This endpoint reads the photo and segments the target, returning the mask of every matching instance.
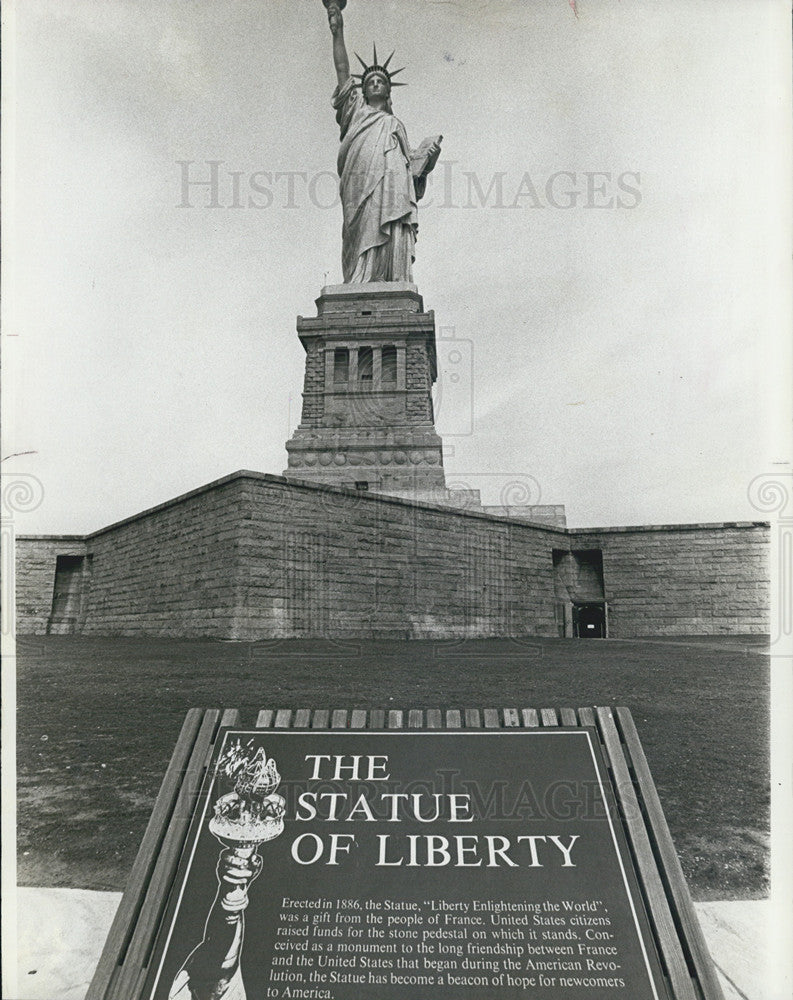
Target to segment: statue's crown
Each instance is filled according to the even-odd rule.
[[[363,89],[369,77],[376,74],[384,76],[388,81],[390,87],[403,86],[408,84],[393,81],[393,77],[402,72],[405,67],[390,72],[388,68],[390,62],[394,55],[393,51],[382,66],[378,62],[378,58],[375,44],[373,44],[373,61],[371,65],[367,65],[365,61],[359,56],[357,52],[355,54],[363,68],[363,72],[359,74],[351,74],[359,80],[355,85]]]

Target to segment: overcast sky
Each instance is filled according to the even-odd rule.
[[[413,144],[442,132],[443,154],[421,215],[415,279],[438,324],[441,375],[438,404],[448,481],[480,488],[489,503],[515,482],[528,485],[533,503],[565,503],[571,526],[760,519],[746,497],[750,480],[789,458],[782,424],[787,384],[789,189],[789,3],[779,0],[577,0],[577,14],[566,0],[350,0],[345,13],[347,44],[368,59],[373,41],[405,71],[393,102]],[[33,474],[43,485],[42,503],[17,519],[17,532],[87,532],[241,468],[280,474],[286,466],[285,443],[299,419],[304,355],[294,328],[297,314],[311,315],[322,284],[339,282],[341,211],[334,194],[338,133],[329,99],[335,82],[326,13],[317,0],[27,0],[5,9],[6,79],[5,237],[13,243],[4,284],[5,443],[5,472]],[[209,161],[218,161],[216,202],[209,186],[182,184],[211,178]]]

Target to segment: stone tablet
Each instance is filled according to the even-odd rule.
[[[194,816],[169,904],[155,945],[144,996],[157,1000],[264,1000],[446,1000],[511,1000],[516,997],[651,1000],[669,997],[595,730],[582,727],[508,731],[384,731],[228,730],[221,734]]]

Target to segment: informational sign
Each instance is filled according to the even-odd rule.
[[[146,997],[156,1000],[434,1000],[509,1000],[513,998],[663,1000],[668,996],[596,733],[586,728],[533,730],[385,731],[228,730],[220,734],[149,967]]]

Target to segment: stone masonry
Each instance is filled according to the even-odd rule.
[[[758,633],[769,632],[769,578],[768,525],[720,524],[695,524],[666,527],[635,527],[580,530],[575,533],[575,547],[583,549],[599,548],[602,552],[605,593],[609,607],[610,636],[703,634]]]
[[[415,285],[400,282],[325,287],[317,301],[317,317],[298,319],[298,334],[306,352],[306,363],[301,422],[287,445],[288,467],[283,475],[289,479],[365,489],[380,493],[403,492],[419,495],[445,490],[441,439],[435,430],[431,392],[437,373],[434,314],[425,310]]]
[[[768,524],[756,522],[573,530],[337,487],[300,483],[252,472],[239,472],[85,537],[18,537],[17,605],[19,633],[47,632],[57,555],[86,556],[92,567],[76,630],[82,634],[257,639],[295,637],[461,637],[559,635],[559,602],[565,590],[557,572],[567,552],[601,552],[610,637],[769,632]]]
[[[21,633],[44,634],[49,629],[53,606],[57,560],[58,556],[87,557],[86,539],[82,536],[64,535],[35,536],[21,536],[16,539],[15,597],[17,628]],[[78,629],[83,627],[87,603],[84,599],[81,618],[77,624]]]

